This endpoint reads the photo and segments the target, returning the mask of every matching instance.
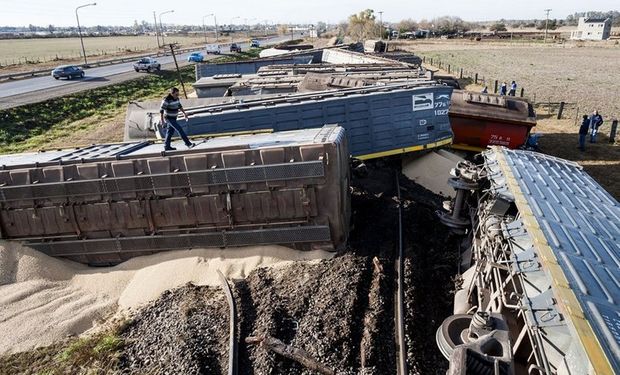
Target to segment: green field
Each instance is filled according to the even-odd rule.
[[[80,59],[81,53],[80,38],[42,38],[40,39],[14,39],[0,40],[0,49],[2,53],[0,57],[0,67],[27,63],[40,63],[55,62],[63,60]],[[158,48],[155,36],[116,36],[114,37],[84,37],[84,44],[87,56],[110,57],[145,51],[154,51]],[[165,37],[165,43],[178,43],[183,47],[204,43],[204,36],[172,36]],[[211,34],[209,40],[214,40]]]

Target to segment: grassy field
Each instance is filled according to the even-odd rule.
[[[620,117],[620,103],[617,99],[620,94],[620,46],[612,43],[604,43],[600,46],[579,47],[575,44],[558,45],[522,46],[506,43],[463,43],[447,41],[446,43],[431,43],[409,44],[407,48],[427,58],[433,58],[434,62],[438,59],[445,64],[479,73],[479,77],[485,77],[492,91],[494,79],[510,83],[513,79],[526,90],[526,95],[538,102],[564,102],[576,103],[582,113],[590,113],[595,110],[599,110],[605,118]]]
[[[81,47],[79,38],[42,38],[38,39],[0,39],[0,49],[2,53],[0,57],[0,74],[18,68],[25,70],[46,65],[57,65],[62,62],[75,61],[79,62],[81,58]],[[155,36],[143,36],[84,37],[84,44],[87,56],[94,60],[111,58],[115,56],[154,52],[158,49]],[[165,43],[177,43],[182,47],[186,47],[204,44],[204,36],[185,36],[171,35],[165,37]],[[219,42],[230,42],[231,36],[221,36]],[[245,34],[236,36],[237,40],[246,39]],[[208,37],[209,43],[214,40],[212,32]]]
[[[538,124],[534,131],[543,134],[539,142],[542,152],[562,158],[578,162],[594,178],[617,199],[620,199],[620,144],[610,144],[608,136],[612,118],[620,118],[620,85],[620,47],[613,43],[591,44],[581,47],[577,44],[557,45],[517,45],[505,42],[491,43],[474,43],[450,40],[445,42],[408,44],[404,47],[426,57],[427,63],[432,56],[435,65],[438,58],[444,67],[448,64],[459,69],[479,73],[479,77],[486,77],[489,89],[493,91],[493,80],[515,81],[525,89],[526,95],[538,103],[537,110]],[[606,121],[602,127],[599,142],[595,144],[587,143],[585,152],[578,151],[578,125],[574,118],[577,113],[578,106],[580,115],[599,110]],[[568,119],[557,120],[541,104],[548,101],[555,102],[563,101],[575,103],[567,112]],[[466,89],[479,91],[483,86],[473,84],[471,78],[460,81]]]
[[[79,337],[72,337],[49,346],[36,348],[30,351],[0,356],[0,374],[40,374],[51,375],[74,374],[116,374],[120,358],[120,352],[124,344],[120,336],[129,321],[121,322],[115,322],[108,328],[96,333]]]

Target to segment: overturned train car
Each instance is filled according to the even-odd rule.
[[[575,163],[532,152],[494,147],[482,154],[478,165],[463,162],[457,166],[450,181],[457,191],[451,212],[440,213],[441,220],[459,233],[469,232],[467,249],[462,255],[460,286],[455,295],[454,315],[447,318],[437,331],[437,344],[450,363],[449,374],[615,374],[620,370],[620,204]]]
[[[203,135],[263,130],[274,131],[315,128],[327,123],[337,123],[345,129],[351,155],[360,159],[368,159],[421,150],[449,144],[453,138],[448,115],[452,88],[424,81],[415,83],[347,89],[255,99],[237,100],[229,104],[218,104],[186,109],[190,116],[187,122],[179,121],[187,135]],[[158,123],[158,113],[144,109],[144,105],[135,102],[129,106],[125,130],[125,141],[162,137],[164,131]]]
[[[109,265],[119,263],[129,258],[165,250],[252,245],[281,244],[306,249],[315,248],[334,249],[346,243],[349,223],[349,153],[343,127],[333,126],[277,133],[220,137],[201,141],[191,150],[162,153],[162,144],[150,141],[90,146],[78,149],[0,156],[0,238],[23,241],[49,255],[67,258],[92,265]]]

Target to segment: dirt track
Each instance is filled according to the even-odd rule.
[[[241,374],[311,374],[297,363],[283,358],[260,347],[247,345],[242,340],[248,336],[270,335],[307,352],[317,360],[333,369],[339,374],[395,374],[393,303],[394,285],[393,258],[396,242],[396,206],[394,186],[395,166],[380,164],[371,167],[369,177],[353,180],[353,229],[348,250],[333,259],[310,263],[297,263],[287,267],[255,270],[245,280],[236,280],[234,291],[239,310],[239,366]],[[223,293],[212,288],[189,285],[169,292],[139,313],[124,334],[126,341],[122,364],[127,372],[158,372],[225,373],[227,360],[228,313]],[[445,373],[447,363],[436,348],[434,337],[436,328],[451,311],[451,276],[455,273],[456,253],[446,229],[440,226],[434,214],[442,199],[401,177],[402,193],[405,206],[406,292],[408,359],[411,374]]]

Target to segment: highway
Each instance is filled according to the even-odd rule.
[[[38,102],[49,99],[98,87],[109,85],[136,78],[148,73],[142,72],[138,73],[133,70],[133,62],[126,62],[117,64],[85,69],[85,78],[69,80],[65,79],[54,80],[51,76],[37,77],[0,83],[0,110]],[[162,69],[174,69],[173,56],[163,56],[155,59],[162,65]],[[268,38],[261,41],[261,45],[274,45],[290,39],[291,35]],[[188,64],[187,59],[190,53],[176,55],[179,65],[183,66]],[[215,55],[208,55],[202,50],[205,60],[209,60],[219,57]],[[249,47],[249,43],[238,43],[245,52]]]

